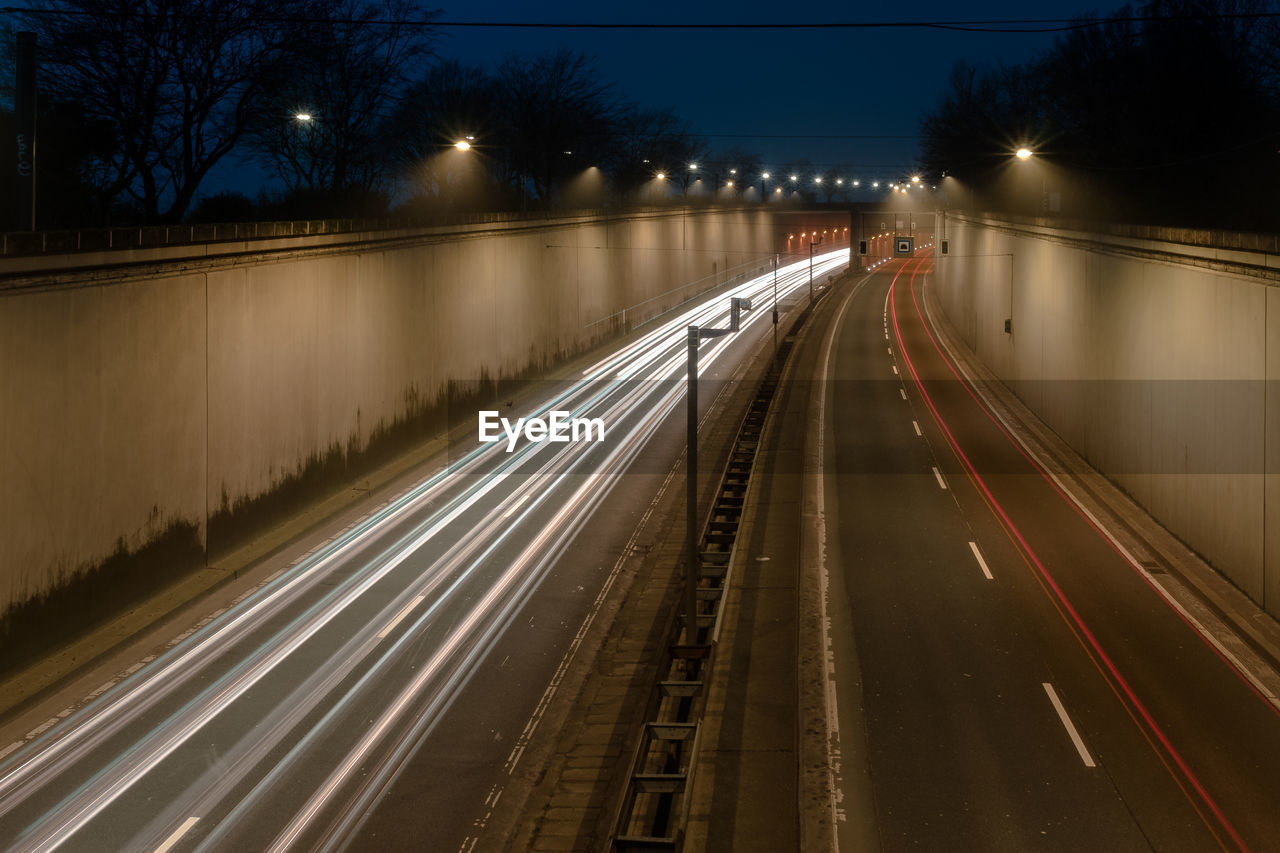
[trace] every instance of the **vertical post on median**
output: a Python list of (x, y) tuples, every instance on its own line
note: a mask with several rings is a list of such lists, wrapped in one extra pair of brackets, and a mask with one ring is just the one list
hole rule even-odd
[(686, 581), (686, 645), (697, 644), (697, 610), (696, 603), (699, 561), (697, 550), (697, 428), (698, 424), (697, 397), (699, 327), (691, 324), (688, 328), (688, 362), (687, 403), (688, 440), (687, 459), (687, 546), (689, 558)]
[(774, 360), (777, 361), (778, 345), (778, 332), (779, 316), (777, 304), (777, 279), (779, 260), (779, 256), (776, 252), (773, 264), (773, 310), (772, 315)]
[(810, 305), (812, 306), (814, 302), (813, 277), (813, 252), (814, 242), (810, 241), (809, 246), (810, 250), (809, 267), (809, 291)]
[(17, 162), (12, 166), (16, 169), (14, 222), (17, 230), (36, 230), (36, 131), (37, 109), (37, 45), (35, 33), (23, 31), (16, 34), (16, 56), (17, 64), (14, 101), (15, 107)]

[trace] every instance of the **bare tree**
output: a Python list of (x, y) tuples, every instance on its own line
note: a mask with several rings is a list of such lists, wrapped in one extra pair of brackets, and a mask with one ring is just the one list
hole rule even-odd
[(32, 0), (28, 20), (41, 41), (42, 85), (57, 100), (79, 104), (87, 120), (109, 124), (119, 144), (92, 169), (106, 198), (132, 197), (150, 222), (180, 219), (208, 171), (238, 143), (269, 70), (280, 60), (288, 29), (280, 16), (291, 4), (267, 0)]
[[(453, 59), (435, 64), (422, 78), (408, 86), (380, 132), (389, 145), (390, 161), (411, 192), (413, 205), (440, 211), (502, 205), (492, 174), (501, 161), (504, 141), (498, 134), (496, 81), (481, 67), (464, 65)], [(453, 146), (460, 141), (467, 141), (471, 150), (459, 151)]]
[(298, 24), (286, 61), (276, 66), (270, 81), (270, 96), (255, 116), (250, 137), (251, 147), (268, 161), (288, 188), (341, 194), (353, 189), (374, 190), (381, 188), (389, 174), (391, 151), (379, 131), (391, 114), (420, 60), (429, 54), (435, 30), (428, 24), (436, 12), (422, 12), (409, 0), (316, 0), (305, 23)]
[(646, 109), (634, 104), (620, 109), (614, 124), (613, 141), (608, 163), (615, 190), (625, 198), (652, 179), (655, 173), (662, 172), (685, 194), (694, 173), (689, 170), (690, 164), (696, 163), (704, 151), (702, 144), (690, 134), (686, 124), (669, 109)]
[(499, 117), (504, 148), (501, 162), (503, 175), (522, 191), (530, 187), (541, 204), (549, 206), (554, 190), (579, 169), (582, 161), (601, 162), (608, 150), (617, 109), (608, 84), (600, 82), (593, 61), (584, 54), (562, 49), (528, 58), (511, 56), (502, 63), (497, 75), (502, 98)]

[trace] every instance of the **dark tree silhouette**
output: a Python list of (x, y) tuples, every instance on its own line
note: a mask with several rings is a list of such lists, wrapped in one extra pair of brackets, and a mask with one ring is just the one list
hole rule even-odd
[(613, 124), (613, 138), (606, 166), (612, 178), (614, 188), (620, 197), (627, 198), (653, 179), (655, 172), (662, 170), (684, 195), (693, 177), (688, 166), (705, 156), (705, 148), (689, 131), (687, 125), (669, 109), (648, 109), (633, 104), (620, 108)]
[(172, 221), (182, 217), (208, 171), (238, 143), (270, 70), (280, 61), (291, 30), (279, 19), (281, 12), (302, 6), (278, 0), (32, 0), (27, 23), (39, 35), (42, 89), (55, 101), (79, 105), (87, 121), (109, 125), (118, 143), (91, 168), (103, 198), (132, 198), (148, 221)]
[[(411, 193), (410, 209), (441, 212), (510, 206), (510, 201), (503, 198), (499, 188), (507, 186), (514, 195), (514, 188), (494, 173), (503, 161), (502, 152), (507, 142), (499, 134), (500, 123), (496, 119), (499, 99), (495, 80), (482, 68), (448, 60), (435, 64), (423, 77), (407, 87), (380, 132), (389, 145), (390, 162)], [(457, 151), (454, 144), (471, 136), (472, 149)]]
[(593, 60), (586, 55), (563, 49), (527, 58), (512, 56), (504, 61), (496, 74), (501, 98), (496, 118), (504, 149), (493, 152), (499, 163), (499, 174), (522, 191), (529, 189), (542, 206), (551, 205), (553, 191), (580, 169), (583, 162), (601, 162), (607, 154), (618, 110), (608, 84), (600, 81)]
[(290, 190), (337, 197), (384, 188), (391, 173), (390, 147), (379, 130), (399, 101), (420, 60), (429, 54), (435, 31), (427, 24), (436, 13), (424, 13), (408, 0), (314, 0), (307, 22), (297, 24), (285, 62), (275, 65), (268, 80), (269, 96), (254, 116), (249, 139), (251, 148), (266, 160)]
[(1154, 0), (1137, 8), (1124, 7), (1105, 20), (1088, 19), (1058, 39), (1053, 48), (1026, 65), (985, 71), (957, 65), (948, 92), (921, 120), (923, 163), (933, 179), (947, 173), (971, 189), (975, 203), (995, 207), (1010, 204), (1010, 155), (1018, 144), (1030, 143), (1047, 166), (1036, 182), (1051, 182), (1072, 200), (1063, 212), (1105, 218), (1261, 230), (1280, 227), (1273, 200), (1280, 187), (1280, 41), (1275, 20), (1258, 16), (1275, 10), (1275, 0)]

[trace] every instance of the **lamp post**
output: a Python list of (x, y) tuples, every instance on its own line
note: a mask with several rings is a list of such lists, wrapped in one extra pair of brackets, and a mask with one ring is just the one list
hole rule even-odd
[(778, 345), (778, 332), (779, 316), (777, 304), (777, 280), (779, 261), (779, 254), (776, 252), (773, 264), (773, 306), (772, 315), (774, 356), (775, 362), (777, 361)]
[(687, 368), (687, 408), (686, 537), (688, 560), (685, 594), (686, 626), (686, 645), (692, 646), (697, 644), (697, 588), (699, 577), (699, 555), (697, 547), (697, 530), (698, 410), (697, 400), (698, 368), (698, 348), (701, 339), (722, 336), (736, 330), (737, 299), (735, 298), (733, 308), (735, 319), (730, 329), (701, 329), (696, 325), (687, 326), (688, 363)]
[(811, 307), (815, 302), (813, 283), (813, 252), (814, 246), (821, 242), (821, 237), (817, 240), (810, 239), (809, 244), (809, 295)]

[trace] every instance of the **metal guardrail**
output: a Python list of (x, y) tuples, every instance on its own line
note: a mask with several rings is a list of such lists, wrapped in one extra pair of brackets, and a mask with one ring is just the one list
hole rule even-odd
[(333, 234), (548, 220), (593, 216), (617, 215), (618, 211), (579, 210), (526, 213), (512, 212), (470, 214), (446, 217), (395, 217), (372, 219), (351, 218), (210, 224), (196, 224), (112, 227), (72, 230), (0, 233), (0, 256), (32, 255), (120, 249), (147, 249), (171, 246)]

